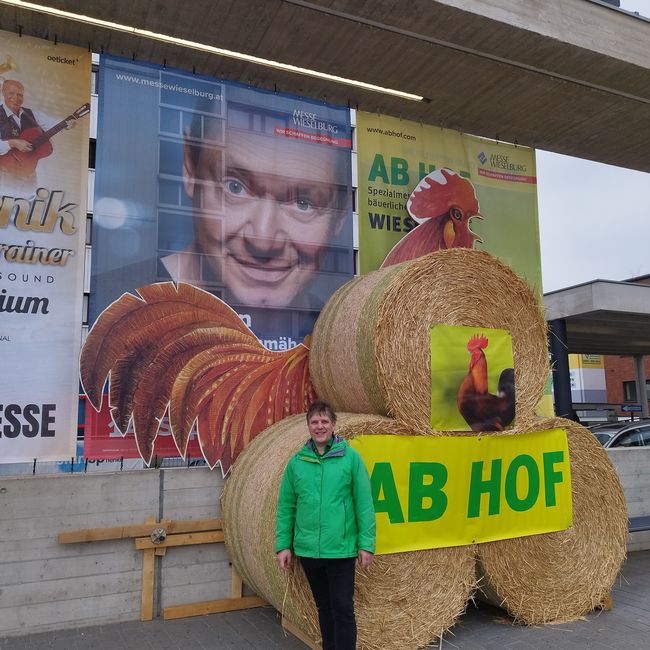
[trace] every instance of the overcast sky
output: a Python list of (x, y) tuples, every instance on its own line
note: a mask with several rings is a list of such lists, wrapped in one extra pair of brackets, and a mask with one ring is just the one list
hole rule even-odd
[(647, 17), (650, 16), (650, 0), (620, 0), (620, 7), (628, 11), (638, 12), (640, 14)]
[[(537, 150), (537, 163), (540, 235), (542, 260), (543, 290), (547, 292), (596, 279), (622, 280), (650, 273), (650, 174), (582, 160)], [(650, 16), (650, 0), (621, 0), (621, 8)]]
[(537, 150), (537, 166), (540, 236), (542, 262), (543, 290), (547, 292), (596, 279), (622, 280), (650, 273), (650, 174), (554, 154)]

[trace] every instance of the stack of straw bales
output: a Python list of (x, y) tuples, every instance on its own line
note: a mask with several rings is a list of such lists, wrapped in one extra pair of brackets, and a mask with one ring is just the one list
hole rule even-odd
[(428, 425), (430, 418), (431, 383), (429, 329), (434, 324), (500, 328), (511, 332), (515, 365), (516, 412), (525, 416), (531, 416), (545, 388), (549, 370), (545, 322), (536, 299), (529, 286), (509, 268), (486, 253), (457, 248), (439, 252), (362, 276), (344, 285), (329, 300), (316, 323), (310, 353), (310, 372), (317, 394), (339, 410), (389, 415), (415, 426)]
[(478, 545), (478, 566), (482, 594), (492, 603), (505, 609), (517, 620), (530, 624), (563, 622), (574, 620), (598, 607), (609, 594), (625, 558), (628, 524), (625, 500), (618, 476), (607, 454), (590, 431), (575, 422), (560, 418), (553, 418), (532, 423), (511, 433), (562, 428), (567, 430), (572, 484), (573, 526), (565, 531), (502, 540)]
[[(233, 467), (222, 500), (226, 538), (231, 559), (245, 582), (315, 641), (319, 636), (315, 606), (302, 570), (295, 562), (288, 581), (275, 564), (275, 516), (278, 490), (285, 465), (304, 443), (307, 436), (304, 414), (285, 419), (269, 428), (252, 441)], [(475, 586), (475, 546), (464, 546), (377, 556), (368, 570), (357, 569), (355, 594), (359, 647), (365, 650), (400, 650), (425, 646), (448, 629), (462, 612)], [(414, 430), (396, 421), (381, 417), (338, 413), (337, 432), (344, 437), (379, 434), (412, 435)]]
[[(561, 427), (568, 430), (573, 489), (574, 527), (565, 531), (471, 546), (378, 556), (369, 570), (358, 572), (355, 600), (358, 618), (360, 648), (418, 648), (432, 642), (453, 624), (473, 591), (476, 558), (483, 595), (524, 623), (569, 621), (591, 610), (607, 595), (624, 559), (627, 519), (622, 490), (613, 466), (590, 432), (575, 423), (559, 419), (539, 420), (533, 411), (542, 396), (549, 371), (545, 321), (533, 292), (513, 271), (486, 253), (454, 248), (368, 274), (345, 285), (329, 300), (314, 329), (309, 369), (317, 394), (342, 413), (337, 431), (348, 438), (357, 434), (448, 435), (455, 433), (430, 431), (430, 366), (429, 327), (438, 324), (507, 329), (511, 334), (515, 364), (516, 414), (514, 428), (497, 436)], [(233, 563), (247, 583), (312, 638), (319, 637), (314, 606), (302, 572), (295, 566), (288, 582), (276, 566), (273, 549), (277, 493), (284, 466), (307, 438), (304, 416), (293, 416), (274, 425), (252, 442), (236, 463), (223, 498), (224, 524)]]

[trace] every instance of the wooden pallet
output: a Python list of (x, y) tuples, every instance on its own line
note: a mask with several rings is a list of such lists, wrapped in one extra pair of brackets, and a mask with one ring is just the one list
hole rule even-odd
[[(221, 519), (178, 520), (158, 520), (151, 516), (141, 524), (102, 528), (93, 528), (62, 532), (58, 536), (59, 543), (66, 544), (125, 539), (134, 539), (135, 548), (143, 552), (142, 586), (141, 597), (141, 621), (152, 620), (153, 616), (155, 578), (155, 557), (164, 556), (169, 548), (200, 544), (224, 543), (224, 535)], [(266, 601), (256, 596), (243, 596), (243, 586), (241, 578), (232, 567), (231, 594), (229, 598), (168, 607), (163, 609), (164, 620), (244, 609), (267, 605)]]

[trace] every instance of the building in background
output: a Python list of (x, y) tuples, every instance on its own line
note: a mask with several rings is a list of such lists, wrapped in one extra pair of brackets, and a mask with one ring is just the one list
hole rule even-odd
[(608, 401), (605, 377), (604, 357), (600, 355), (588, 354), (570, 354), (569, 359), (572, 399), (574, 403), (602, 403)]
[[(636, 385), (636, 374), (634, 358), (630, 356), (619, 356), (609, 355), (604, 357), (604, 363), (607, 397), (608, 402), (627, 406), (631, 408), (641, 404)], [(629, 279), (628, 281), (646, 285), (650, 285), (650, 274)], [(650, 357), (644, 357), (644, 363), (645, 377), (650, 376)], [(650, 380), (646, 380), (646, 392), (645, 399), (648, 400), (650, 396)], [(625, 416), (631, 412), (623, 412), (619, 406), (617, 414)]]

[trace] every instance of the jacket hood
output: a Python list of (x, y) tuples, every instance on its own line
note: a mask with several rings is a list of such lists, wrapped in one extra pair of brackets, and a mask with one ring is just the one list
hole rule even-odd
[(344, 439), (340, 435), (334, 434), (330, 442), (329, 440), (325, 452), (322, 456), (319, 455), (313, 440), (309, 439), (301, 450), (300, 454), (302, 457), (303, 453), (311, 458), (315, 457), (320, 458), (324, 458), (339, 457), (345, 455), (345, 452), (347, 445)]

